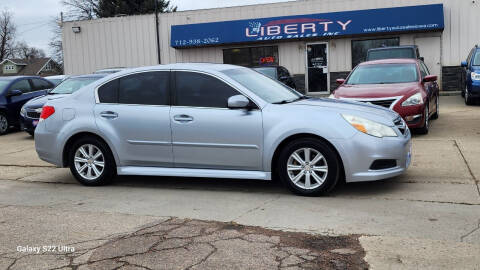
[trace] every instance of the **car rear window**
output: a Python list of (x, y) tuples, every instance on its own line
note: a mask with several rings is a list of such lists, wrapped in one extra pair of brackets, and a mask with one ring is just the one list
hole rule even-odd
[(384, 59), (390, 59), (395, 58), (393, 59), (406, 58), (415, 58), (415, 54), (413, 49), (411, 48), (396, 48), (394, 49), (389, 49), (373, 50), (369, 52), (368, 51), (368, 56), (367, 61), (370, 61)]
[(356, 85), (354, 84), (388, 84), (399, 83), (414, 82), (418, 80), (418, 73), (417, 68), (415, 64), (373, 64), (371, 65), (361, 65), (354, 69), (348, 79), (346, 84)]

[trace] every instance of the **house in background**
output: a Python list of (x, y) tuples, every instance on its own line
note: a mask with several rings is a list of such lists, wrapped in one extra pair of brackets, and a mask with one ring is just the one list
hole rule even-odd
[(47, 76), (58, 75), (63, 74), (61, 66), (57, 63), (51, 58), (45, 58), (23, 59), (4, 59), (0, 64), (1, 69), (0, 72), (0, 76), (17, 76), (21, 75), (40, 76)]

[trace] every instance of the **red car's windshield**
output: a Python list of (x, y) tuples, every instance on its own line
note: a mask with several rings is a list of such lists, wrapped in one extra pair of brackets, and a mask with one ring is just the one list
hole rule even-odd
[(374, 64), (370, 65), (362, 65), (357, 67), (352, 73), (345, 84), (387, 84), (402, 83), (413, 82), (418, 81), (418, 75), (417, 68), (415, 64)]

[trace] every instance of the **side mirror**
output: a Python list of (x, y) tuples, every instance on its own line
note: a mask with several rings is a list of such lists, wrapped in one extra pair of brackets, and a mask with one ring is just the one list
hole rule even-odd
[(426, 76), (423, 80), (423, 82), (430, 82), (437, 81), (437, 76), (435, 75), (430, 75)]
[(237, 95), (230, 97), (228, 100), (228, 108), (233, 109), (247, 108), (250, 102), (245, 96), (241, 95)]
[(23, 94), (24, 93), (20, 90), (14, 89), (15, 90), (10, 90), (7, 95), (10, 97), (13, 96), (19, 96)]
[(419, 58), (423, 63), (424, 61), (424, 57), (419, 57)]
[(467, 65), (468, 65), (466, 61), (462, 61), (461, 64), (462, 67), (467, 67)]
[(336, 78), (336, 82), (339, 86), (340, 85), (345, 83), (345, 79), (341, 78), (337, 79)]

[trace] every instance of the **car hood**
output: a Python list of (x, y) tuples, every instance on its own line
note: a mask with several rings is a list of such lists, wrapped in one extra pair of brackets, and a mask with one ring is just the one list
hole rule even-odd
[(357, 115), (371, 120), (376, 121), (389, 126), (393, 126), (393, 120), (397, 119), (399, 115), (395, 112), (389, 109), (378, 106), (360, 102), (343, 100), (326, 98), (311, 98), (287, 104), (285, 105), (294, 106), (307, 106), (327, 108), (329, 109), (336, 110), (340, 113), (351, 114)]
[(341, 85), (334, 93), (335, 98), (375, 98), (403, 96), (412, 94), (419, 91), (419, 87), (418, 83), (403, 83), (401, 84), (375, 84), (353, 85)]
[(36, 108), (43, 107), (44, 104), (50, 100), (53, 100), (63, 98), (67, 96), (69, 96), (69, 94), (55, 94), (53, 95), (49, 95), (41, 96), (30, 100), (23, 106), (26, 108)]

